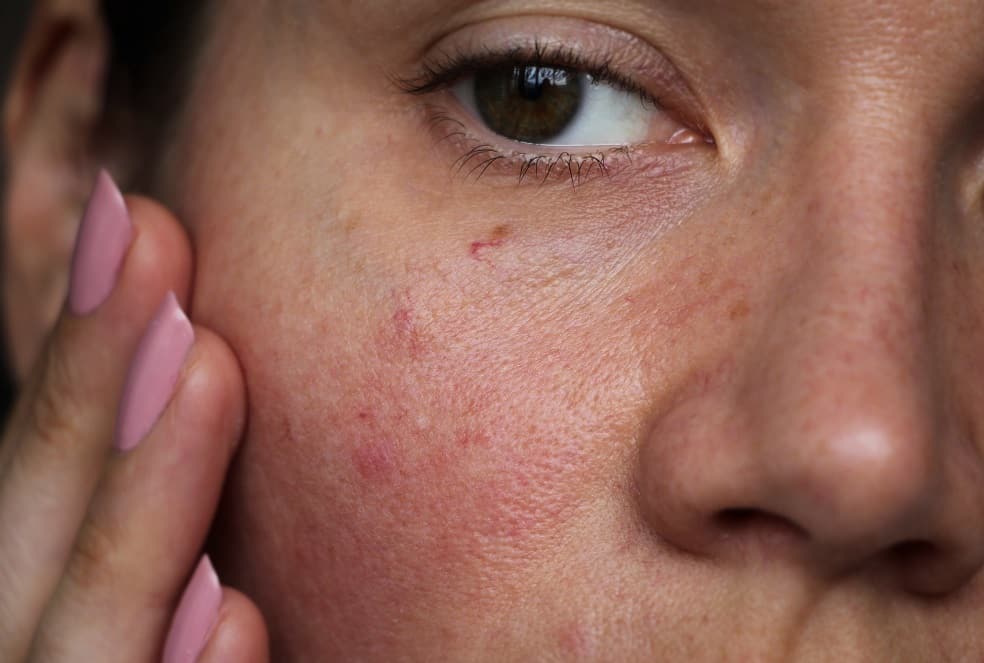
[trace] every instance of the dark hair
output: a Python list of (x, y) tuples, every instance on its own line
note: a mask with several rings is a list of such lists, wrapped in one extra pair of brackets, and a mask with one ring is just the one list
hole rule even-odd
[(182, 107), (191, 79), (210, 3), (205, 0), (168, 0), (164, 2), (145, 2), (130, 0), (102, 0), (102, 12), (109, 34), (110, 55), (106, 77), (105, 110), (97, 135), (101, 147), (112, 148), (123, 141), (130, 148), (137, 146), (137, 162), (129, 164), (133, 181), (126, 184), (139, 188), (152, 177), (155, 159)]

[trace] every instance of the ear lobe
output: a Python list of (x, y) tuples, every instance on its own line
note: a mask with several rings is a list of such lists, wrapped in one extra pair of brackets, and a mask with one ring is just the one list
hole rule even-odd
[(4, 131), (7, 171), (3, 201), (4, 244), (3, 269), (4, 318), (12, 368), (19, 382), (27, 375), (63, 304), (76, 227), (97, 169), (93, 152), (93, 139), (103, 108), (103, 78), (108, 48), (95, 0), (48, 1), (40, 3), (32, 20), (13, 75), (4, 110)]

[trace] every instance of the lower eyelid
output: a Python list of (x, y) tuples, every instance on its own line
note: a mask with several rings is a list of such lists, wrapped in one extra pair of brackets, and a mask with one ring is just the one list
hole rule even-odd
[(704, 137), (682, 126), (664, 140), (627, 146), (572, 148), (531, 145), (529, 150), (522, 149), (526, 144), (513, 143), (482, 129), (472, 114), (460, 104), (449, 89), (434, 93), (437, 99), (417, 100), (433, 148), (448, 154), (448, 165), (452, 180), (462, 182), (476, 182), (480, 180), (496, 180), (509, 184), (533, 184), (540, 186), (578, 187), (601, 179), (610, 180), (637, 166), (679, 155), (680, 151), (714, 147)]
[(449, 163), (452, 179), (463, 182), (473, 182), (483, 179), (504, 180), (512, 184), (560, 185), (575, 188), (599, 178), (609, 178), (621, 172), (633, 163), (633, 149), (629, 147), (613, 147), (575, 152), (569, 149), (538, 146), (536, 151), (524, 151), (494, 144), (477, 136), (466, 123), (449, 109), (433, 103), (424, 104), (426, 124), (436, 147), (448, 150), (456, 157)]

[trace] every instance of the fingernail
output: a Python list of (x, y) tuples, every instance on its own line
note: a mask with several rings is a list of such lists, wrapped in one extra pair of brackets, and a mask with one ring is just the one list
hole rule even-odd
[(202, 652), (217, 619), (222, 597), (221, 585), (208, 556), (204, 555), (183, 594), (173, 618), (164, 649), (162, 663), (194, 663)]
[(130, 366), (121, 400), (117, 424), (115, 447), (121, 451), (128, 451), (138, 446), (156, 423), (169, 401), (185, 360), (194, 342), (194, 332), (190, 322), (182, 310), (173, 292), (169, 292), (144, 333)]
[(123, 197), (107, 171), (101, 171), (80, 224), (72, 260), (69, 291), (69, 308), (74, 315), (83, 316), (93, 312), (107, 299), (115, 286), (119, 270), (132, 238), (132, 224)]

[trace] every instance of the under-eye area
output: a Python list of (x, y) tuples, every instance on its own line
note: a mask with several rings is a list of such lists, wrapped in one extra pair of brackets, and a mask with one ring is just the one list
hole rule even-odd
[(578, 151), (574, 148), (539, 148), (538, 152), (533, 144), (528, 146), (530, 150), (519, 149), (507, 150), (490, 142), (484, 142), (471, 134), (465, 122), (439, 107), (429, 106), (426, 124), (437, 146), (445, 148), (454, 158), (449, 167), (450, 176), (455, 181), (475, 182), (488, 175), (522, 184), (564, 184), (575, 188), (597, 177), (608, 178), (631, 166), (634, 158), (639, 158), (631, 146), (615, 146), (599, 148), (591, 152)]

